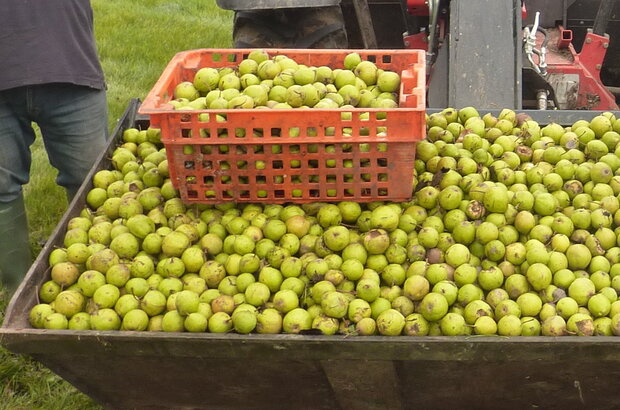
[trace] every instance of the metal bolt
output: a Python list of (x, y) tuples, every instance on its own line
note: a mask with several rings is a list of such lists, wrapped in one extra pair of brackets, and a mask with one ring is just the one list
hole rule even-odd
[(607, 49), (609, 45), (609, 43), (603, 43), (603, 48)]
[(600, 70), (602, 67), (602, 65), (600, 64), (596, 64), (595, 68), (598, 70)]
[(589, 37), (585, 39), (586, 43), (591, 43), (592, 41), (593, 40)]

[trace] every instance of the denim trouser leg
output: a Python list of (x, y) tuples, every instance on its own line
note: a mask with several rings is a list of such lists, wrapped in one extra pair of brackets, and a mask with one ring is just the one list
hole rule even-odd
[(0, 202), (7, 203), (12, 201), (21, 196), (22, 185), (28, 183), (31, 158), (30, 145), (34, 142), (35, 136), (29, 119), (25, 109), (25, 98), (17, 100), (6, 91), (1, 91), (0, 97)]
[(22, 186), (28, 182), (31, 162), (30, 146), (36, 138), (30, 123), (35, 122), (40, 126), (43, 139), (51, 164), (59, 170), (57, 182), (65, 188), (71, 200), (106, 144), (107, 134), (107, 111), (105, 91), (68, 84), (45, 84), (0, 91), (0, 280), (10, 294), (18, 286), (31, 263), (27, 223), (22, 195)]
[[(107, 107), (105, 91), (64, 84), (49, 84), (34, 99), (35, 106), (39, 111), (36, 121), (41, 129), (43, 139), (51, 164), (60, 171), (56, 183), (66, 188), (70, 199), (74, 196), (98, 157), (105, 148), (108, 136), (107, 127)], [(67, 87), (72, 88), (71, 92), (67, 93)]]
[(30, 157), (29, 147), (34, 140), (34, 134), (30, 128), (30, 121), (36, 122), (40, 128), (46, 150), (51, 164), (59, 171), (57, 183), (66, 188), (70, 198), (74, 195), (106, 145), (107, 134), (107, 108), (105, 91), (69, 84), (46, 84), (34, 86), (22, 87), (0, 92), (0, 142), (2, 146), (0, 157), (0, 201), (9, 201), (15, 198), (21, 190), (21, 186), (29, 181)]

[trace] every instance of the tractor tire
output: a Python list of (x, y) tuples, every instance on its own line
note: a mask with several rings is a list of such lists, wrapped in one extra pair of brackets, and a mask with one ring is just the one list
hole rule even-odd
[(343, 16), (340, 7), (322, 7), (320, 8), (302, 8), (244, 11), (236, 12), (234, 22), (233, 37), (234, 47), (239, 48), (323, 48), (327, 49), (348, 48), (347, 35)]

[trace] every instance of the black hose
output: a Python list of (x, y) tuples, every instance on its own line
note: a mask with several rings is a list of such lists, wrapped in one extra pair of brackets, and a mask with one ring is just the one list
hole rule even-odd
[(546, 47), (548, 43), (549, 39), (548, 32), (546, 29), (539, 26), (537, 29), (540, 32), (544, 35), (544, 38), (542, 43), (542, 47)]
[(606, 86), (607, 90), (617, 98), (620, 97), (620, 87)]
[(417, 26), (413, 24), (412, 19), (413, 15), (412, 17), (408, 12), (407, 7), (407, 0), (401, 0), (400, 2), (401, 6), (401, 10), (403, 18), (403, 20), (405, 24), (406, 32), (411, 35), (417, 33), (419, 29)]
[(567, 11), (568, 7), (567, 0), (563, 0), (563, 4), (562, 19), (562, 23), (564, 28), (568, 27), (567, 26)]
[(601, 0), (601, 2), (593, 24), (593, 33), (601, 36), (605, 34), (607, 27), (613, 8), (614, 4), (614, 0)]
[[(547, 30), (539, 26), (537, 29), (537, 31), (541, 32), (544, 36), (543, 42), (542, 43), (542, 47), (546, 47), (548, 43), (549, 39), (548, 32)], [(530, 29), (531, 32), (533, 29), (533, 25), (531, 25), (525, 26)]]

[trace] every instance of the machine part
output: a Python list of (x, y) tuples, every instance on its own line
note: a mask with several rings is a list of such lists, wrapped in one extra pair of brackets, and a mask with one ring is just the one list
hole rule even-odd
[[(235, 47), (275, 47), (316, 48), (365, 48), (396, 49), (403, 48), (402, 34), (408, 31), (414, 33), (418, 32), (420, 26), (427, 24), (406, 13), (406, 0), (321, 0), (317, 1), (299, 0), (217, 0), (217, 5), (224, 9), (235, 10), (236, 16), (241, 15), (240, 19), (235, 18), (234, 31), (238, 31), (240, 35), (232, 37)], [(324, 24), (316, 25), (316, 19), (307, 19), (305, 15), (314, 15), (316, 9), (326, 9), (332, 14), (321, 18), (330, 22), (326, 28)], [(320, 36), (336, 37), (329, 41), (325, 40), (315, 41)]]
[[(448, 106), (459, 107), (473, 105), (486, 108), (493, 107), (503, 107), (512, 108), (521, 107), (521, 59), (522, 55), (521, 36), (521, 13), (514, 13), (521, 8), (521, 0), (506, 1), (486, 0), (452, 0), (450, 4), (450, 37), (448, 87)], [(485, 14), (494, 18), (479, 18), (483, 9)]]
[(377, 40), (374, 29), (372, 19), (367, 0), (352, 0), (356, 14), (361, 35), (365, 48), (372, 49), (377, 49)]
[[(600, 77), (603, 84), (614, 86), (620, 86), (620, 41), (617, 41), (620, 36), (620, 1), (615, 1), (613, 10), (610, 18), (608, 21), (606, 31), (609, 35), (611, 39), (606, 50), (606, 54), (600, 72)], [(577, 52), (581, 52), (581, 48), (587, 34), (587, 29), (593, 27), (599, 7), (600, 1), (588, 0), (576, 0), (568, 9), (568, 15), (566, 28), (572, 30), (574, 39), (573, 44)]]
[[(610, 39), (606, 36), (602, 36), (595, 34), (590, 30), (587, 34), (580, 53), (576, 52), (573, 44), (569, 44), (566, 51), (551, 50), (548, 56), (548, 76), (555, 75), (566, 78), (576, 78), (564, 76), (575, 75), (579, 78), (578, 83), (578, 93), (576, 102), (570, 99), (566, 100), (566, 108), (578, 109), (617, 110), (618, 106), (614, 96), (603, 84), (600, 78), (601, 68), (607, 52)], [(557, 38), (560, 34), (559, 29), (549, 30), (548, 36), (551, 44), (557, 44)], [(537, 39), (537, 44), (541, 44), (543, 40), (540, 34)], [(564, 94), (560, 89), (556, 89), (557, 94)], [(564, 104), (558, 102), (561, 109)], [(570, 93), (567, 87), (566, 91)]]
[(435, 65), (433, 67), (432, 74), (428, 78), (427, 86), (428, 90), (427, 95), (427, 102), (429, 107), (445, 107), (449, 106), (448, 99), (448, 89), (447, 85), (449, 80), (449, 70), (450, 72), (449, 61), (450, 38), (448, 35), (443, 41), (442, 47), (438, 48)]
[(589, 32), (586, 36), (585, 42), (580, 53), (575, 56), (575, 62), (582, 67), (581, 80), (584, 87), (583, 94), (580, 89), (580, 99), (587, 104), (586, 107), (590, 107), (596, 109), (610, 109), (617, 110), (618, 106), (615, 99), (603, 84), (600, 78), (600, 72), (608, 47), (610, 40), (608, 36), (602, 36)]
[[(403, 17), (403, 21), (405, 22), (405, 30), (403, 33), (403, 37), (407, 36), (410, 33), (414, 33), (420, 30), (419, 18), (414, 14), (409, 11), (409, 2), (414, 1), (418, 2), (420, 1), (425, 2), (421, 0), (400, 0), (400, 10)], [(428, 7), (426, 7), (426, 11), (419, 15), (423, 16), (428, 16)]]
[[(288, 19), (289, 25), (273, 25), (272, 21), (281, 21), (273, 15), (294, 10), (286, 7), (305, 7), (303, 13), (308, 13), (313, 7), (328, 4), (329, 0), (318, 1), (296, 0), (261, 0), (249, 2), (244, 0), (217, 0), (219, 7), (250, 10), (251, 15), (262, 8), (265, 14), (254, 20), (254, 32), (242, 39), (238, 44), (246, 47), (339, 47), (360, 48), (369, 47), (370, 32), (374, 31), (377, 48), (397, 49), (403, 47), (428, 50), (428, 84), (441, 88), (434, 96), (451, 94), (454, 90), (448, 88), (464, 81), (450, 71), (462, 73), (467, 68), (460, 63), (464, 53), (450, 50), (447, 61), (440, 63), (448, 65), (446, 81), (432, 81), (431, 74), (438, 70), (439, 50), (446, 45), (451, 37), (459, 39), (450, 43), (452, 48), (465, 49), (462, 44), (470, 29), (460, 30), (459, 24), (473, 25), (476, 30), (482, 25), (497, 27), (501, 37), (508, 26), (512, 27), (512, 23), (507, 22), (504, 11), (497, 12), (497, 1), (468, 2), (466, 6), (459, 6), (459, 0), (331, 0), (331, 5), (340, 5), (346, 40), (339, 33), (342, 22), (330, 22), (310, 35), (297, 35), (306, 25), (301, 18)], [(620, 8), (620, 1), (587, 0), (514, 0), (511, 19), (520, 17), (525, 24), (530, 26), (528, 35), (536, 35), (536, 44), (532, 46), (530, 58), (519, 51), (524, 44), (515, 43), (517, 57), (508, 61), (501, 60), (502, 67), (487, 68), (499, 72), (508, 71), (514, 80), (514, 88), (502, 87), (515, 93), (513, 100), (520, 104), (522, 96), (528, 94), (526, 107), (536, 108), (536, 84), (528, 84), (526, 80), (520, 81), (520, 73), (513, 75), (508, 63), (515, 64), (517, 72), (524, 59), (523, 69), (530, 66), (544, 76), (551, 74), (578, 74), (584, 62), (591, 79), (584, 79), (587, 74), (580, 75), (579, 84), (582, 90), (577, 105), (573, 104), (570, 81), (563, 84), (561, 80), (557, 85), (563, 88), (557, 94), (567, 94), (565, 101), (552, 102), (554, 93), (548, 93), (549, 107), (565, 106), (586, 109), (595, 107), (613, 109), (616, 105), (614, 98), (605, 85), (617, 86), (620, 75), (620, 42), (614, 41), (599, 44), (606, 50), (591, 48), (577, 61), (574, 57), (585, 43), (586, 27), (601, 27), (605, 24), (612, 38), (618, 35)], [(472, 34), (471, 54), (482, 56), (485, 51), (479, 45), (488, 43), (491, 51), (498, 48), (497, 33)], [(340, 38), (325, 46), (320, 40), (313, 45), (307, 46), (321, 36)], [(367, 4), (366, 24), (360, 24), (359, 6), (362, 2), (362, 9)], [(601, 57), (605, 60), (590, 64), (585, 57), (589, 52)], [(520, 40), (523, 26), (519, 23), (514, 34)], [(488, 18), (488, 22), (480, 22), (481, 9)], [(463, 14), (453, 10), (459, 7), (470, 8)], [(547, 30), (547, 45), (539, 37)], [(538, 27), (531, 31), (538, 10)], [(437, 22), (433, 23), (433, 10), (438, 12)], [(486, 59), (480, 58), (472, 64), (486, 63)], [(429, 93), (429, 104), (442, 99), (431, 98)], [(554, 32), (551, 38), (550, 33), (559, 28), (559, 36)], [(465, 84), (473, 81), (471, 77), (464, 80)], [(500, 55), (505, 56), (505, 46)], [(297, 43), (294, 39), (304, 37)], [(575, 48), (569, 49), (571, 42)], [(548, 67), (555, 64), (554, 70)]]
[(523, 83), (522, 94), (522, 107), (527, 108), (536, 108), (538, 105), (538, 91), (545, 90), (547, 94), (547, 101), (552, 103), (553, 108), (557, 108), (559, 104), (557, 100), (555, 90), (545, 77), (544, 77), (532, 67), (526, 66), (522, 68), (522, 79)]
[(244, 10), (272, 9), (285, 8), (321, 7), (335, 6), (340, 4), (340, 0), (254, 0), (250, 1), (244, 0), (216, 0), (217, 6), (223, 9), (239, 11)]
[(560, 49), (566, 49), (572, 43), (573, 39), (573, 34), (572, 30), (566, 29), (565, 30), (565, 26), (560, 25), (559, 27), (558, 25), (559, 35), (557, 43), (557, 48)]
[[(402, 0), (405, 3), (404, 8), (409, 15), (416, 16), (416, 21), (423, 21), (427, 22), (416, 30), (412, 30), (408, 25), (408, 30), (403, 35), (403, 43), (405, 48), (416, 49), (430, 50), (430, 39), (432, 30), (430, 26), (435, 26), (434, 45), (431, 47), (438, 48), (436, 46), (440, 40), (444, 41), (445, 29), (445, 19), (440, 18), (440, 14), (445, 14), (446, 10), (440, 9), (441, 5), (441, 1), (429, 0)], [(431, 60), (427, 54), (427, 65), (431, 65)]]
[[(540, 27), (539, 22), (540, 12), (536, 12), (534, 23), (533, 25), (525, 27), (523, 32), (524, 42), (524, 53), (531, 66), (535, 71), (545, 77), (547, 66), (546, 61), (548, 37), (546, 29)], [(537, 40), (537, 34), (539, 32), (543, 34), (543, 40), (539, 48), (536, 48)], [(534, 55), (538, 56), (538, 61), (534, 61)]]
[(545, 110), (547, 109), (548, 97), (548, 92), (545, 90), (539, 90), (537, 93), (537, 108), (540, 110)]
[(592, 28), (592, 33), (599, 35), (605, 35), (607, 28), (608, 23), (610, 19), (613, 9), (614, 4), (614, 0), (601, 0), (595, 19), (594, 24)]
[(407, 10), (411, 15), (418, 16), (429, 16), (429, 9), (430, 5), (428, 0), (407, 0)]
[(567, 16), (568, 4), (568, 0), (563, 0), (562, 11), (562, 26), (565, 27), (566, 27), (567, 23)]
[(607, 86), (606, 88), (616, 97), (620, 97), (620, 87)]
[[(595, 33), (593, 28), (588, 30), (584, 39), (581, 52), (577, 54), (573, 42), (573, 30), (568, 28), (564, 25), (558, 25), (557, 29), (549, 29), (546, 34), (532, 32), (537, 23), (544, 20), (538, 16), (534, 19), (534, 24), (525, 28), (524, 32), (529, 36), (524, 46), (524, 50), (533, 68), (540, 67), (540, 60), (532, 62), (537, 46), (541, 50), (549, 44), (545, 61), (548, 65), (546, 77), (555, 91), (557, 98), (556, 108), (563, 109), (617, 109), (615, 98), (603, 84), (600, 75), (609, 46), (609, 36), (604, 34), (613, 10), (613, 1), (604, 1), (599, 3), (594, 21), (590, 20), (592, 25), (597, 27), (599, 33)], [(563, 18), (569, 6), (576, 1), (564, 1)], [(580, 7), (577, 14), (583, 14), (587, 9), (577, 2), (576, 7)], [(532, 89), (531, 85), (524, 81), (524, 96), (527, 88)], [(572, 10), (568, 16), (574, 16), (576, 10)], [(532, 41), (533, 34), (537, 38)]]
[(437, 38), (437, 27), (439, 12), (439, 0), (428, 0), (429, 12), (430, 14), (428, 40), (427, 57), (426, 55), (427, 72), (431, 72), (430, 71), (435, 59), (434, 57), (436, 52)]
[(568, 74), (552, 73), (547, 76), (547, 80), (555, 92), (556, 99), (557, 103), (556, 108), (564, 110), (565, 109), (573, 109), (577, 108), (577, 103), (579, 91), (579, 75), (575, 74)]
[(340, 7), (308, 8), (299, 8), (268, 10), (237, 11), (234, 18), (233, 40), (236, 48), (255, 48), (259, 47), (272, 48), (326, 48), (330, 49), (347, 47), (348, 42), (342, 14)]
[[(422, 27), (419, 33), (415, 34), (404, 33), (403, 37), (403, 41), (405, 48), (426, 50), (426, 71), (428, 83), (430, 83), (433, 72), (439, 68), (437, 62), (439, 53), (441, 52), (442, 47), (447, 47), (448, 37), (446, 33), (447, 18), (448, 10), (445, 5), (441, 0), (429, 0), (422, 2), (419, 0), (406, 0), (408, 10), (420, 14), (429, 16), (428, 27)], [(444, 94), (441, 90), (439, 95)], [(446, 60), (443, 64), (448, 64)]]
[[(382, 49), (399, 49), (403, 48), (403, 33), (407, 32), (412, 33), (417, 33), (427, 24), (422, 17), (413, 16), (407, 13), (406, 8), (406, 0), (367, 0), (363, 2), (368, 4), (368, 10), (370, 14), (370, 23), (363, 23), (365, 17), (359, 14), (359, 4), (355, 7), (359, 0), (341, 0), (341, 7), (345, 22), (349, 44), (349, 48), (364, 48), (364, 34), (362, 30), (365, 25), (369, 27), (372, 26), (376, 40), (377, 48)], [(369, 31), (367, 27), (365, 31)]]
[(417, 49), (428, 50), (428, 37), (425, 29), (419, 33), (410, 35), (406, 32), (403, 38), (403, 43), (405, 47), (409, 49)]
[[(559, 23), (566, 27), (567, 25), (565, 18), (568, 19), (567, 12), (568, 8), (577, 0), (525, 0), (524, 2), (526, 7), (530, 12), (537, 11), (541, 12), (539, 24), (544, 28), (554, 27)], [(532, 13), (528, 13), (527, 17), (523, 19), (524, 26), (533, 24), (535, 15)]]

